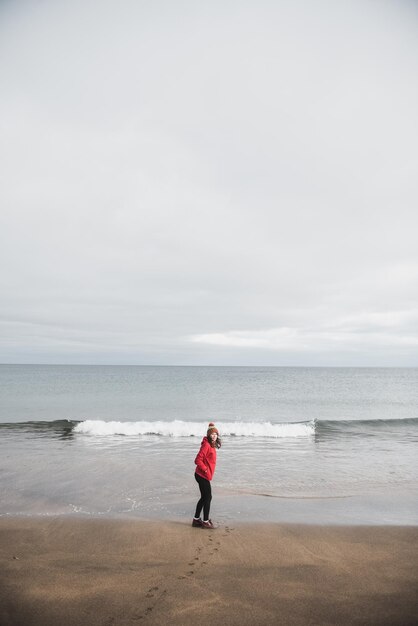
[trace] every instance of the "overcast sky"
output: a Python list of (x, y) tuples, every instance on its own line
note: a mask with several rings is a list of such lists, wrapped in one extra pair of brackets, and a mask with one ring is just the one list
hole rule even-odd
[(326, 0), (189, 1), (175, 0), (0, 0), (0, 164), (1, 168), (0, 265), (0, 361), (4, 363), (103, 363), (245, 365), (418, 365), (418, 4), (412, 1)]

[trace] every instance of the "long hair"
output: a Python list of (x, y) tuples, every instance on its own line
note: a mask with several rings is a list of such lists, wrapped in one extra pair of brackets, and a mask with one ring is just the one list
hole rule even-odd
[(207, 436), (207, 439), (212, 448), (217, 448), (217, 449), (221, 448), (222, 442), (218, 433), (217, 439), (213, 442), (210, 438), (211, 437)]

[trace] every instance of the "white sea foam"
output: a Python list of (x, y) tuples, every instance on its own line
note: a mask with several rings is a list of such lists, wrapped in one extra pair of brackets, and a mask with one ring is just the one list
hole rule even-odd
[[(73, 432), (98, 436), (115, 435), (135, 436), (142, 435), (153, 435), (177, 437), (188, 437), (193, 436), (200, 437), (205, 434), (205, 425), (200, 422), (189, 422), (178, 420), (168, 422), (162, 421), (145, 421), (129, 422), (93, 420), (87, 420), (77, 424)], [(292, 437), (309, 437), (315, 434), (315, 421), (293, 423), (245, 422), (240, 422), (217, 422), (217, 426), (222, 436), (255, 437), (281, 438)]]

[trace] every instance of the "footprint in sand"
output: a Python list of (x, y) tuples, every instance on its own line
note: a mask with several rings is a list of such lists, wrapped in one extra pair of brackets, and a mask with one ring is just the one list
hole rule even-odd
[(142, 615), (135, 615), (131, 617), (131, 621), (137, 621), (141, 620), (152, 612), (153, 608), (152, 605), (151, 607), (147, 607), (144, 614)]
[(146, 595), (147, 598), (154, 597), (154, 591), (158, 591), (158, 586), (154, 586), (156, 587), (151, 587)]
[[(219, 551), (219, 547), (214, 546), (214, 541), (213, 537), (208, 537), (209, 544), (207, 544), (205, 550), (205, 546), (197, 546), (195, 552), (196, 556), (192, 560), (187, 563), (189, 567), (195, 567), (181, 575), (177, 576), (177, 580), (184, 580), (194, 575), (198, 569), (204, 565), (208, 565), (208, 561), (200, 561), (200, 556), (203, 549), (205, 556), (214, 556), (215, 552)], [(217, 541), (215, 546), (221, 546), (221, 542)], [(211, 552), (207, 552), (207, 547), (210, 547)]]

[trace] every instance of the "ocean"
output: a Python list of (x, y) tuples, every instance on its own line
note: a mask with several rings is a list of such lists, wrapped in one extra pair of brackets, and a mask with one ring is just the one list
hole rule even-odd
[(418, 368), (198, 367), (0, 365), (0, 516), (40, 516), (77, 515), (190, 521), (199, 493), (194, 477), (194, 459), (210, 420), (216, 423), (222, 438), (213, 485), (212, 519), (220, 522), (247, 521), (347, 524), (418, 525)]

